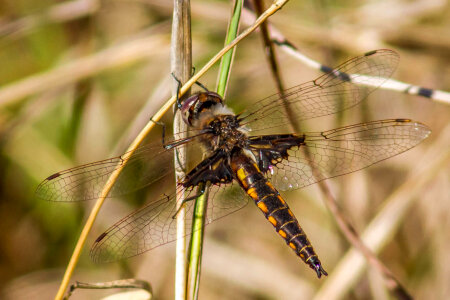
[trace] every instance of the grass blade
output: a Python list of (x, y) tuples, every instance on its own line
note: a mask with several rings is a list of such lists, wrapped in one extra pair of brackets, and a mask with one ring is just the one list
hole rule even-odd
[[(195, 200), (192, 235), (189, 250), (188, 293), (190, 297), (189, 299), (198, 299), (198, 293), (200, 280), (201, 262), (203, 246), (205, 220), (208, 198), (209, 182), (208, 184), (200, 186), (198, 190), (206, 190), (202, 195)], [(217, 93), (223, 97), (225, 95), (235, 50), (235, 48), (231, 51), (227, 52), (222, 58), (219, 73), (217, 89)], [(239, 31), (240, 17), (242, 9), (243, 1), (239, 0), (236, 0), (232, 12), (226, 37), (225, 46), (235, 39)]]

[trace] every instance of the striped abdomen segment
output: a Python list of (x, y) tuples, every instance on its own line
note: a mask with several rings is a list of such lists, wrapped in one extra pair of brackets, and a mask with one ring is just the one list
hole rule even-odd
[(266, 218), (275, 228), (277, 232), (303, 261), (316, 271), (318, 277), (320, 278), (322, 274), (327, 275), (326, 271), (322, 267), (317, 255), (301, 227), (287, 204), (278, 192), (260, 171), (258, 167), (253, 160), (241, 152), (241, 155), (232, 157), (231, 166), (236, 175), (237, 179), (242, 187), (255, 202), (258, 207), (264, 214)]

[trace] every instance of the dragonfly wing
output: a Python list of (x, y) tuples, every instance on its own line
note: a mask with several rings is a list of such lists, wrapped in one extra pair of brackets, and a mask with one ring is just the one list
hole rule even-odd
[[(97, 238), (90, 252), (92, 259), (96, 262), (108, 262), (138, 255), (144, 252), (159, 246), (176, 240), (176, 198), (174, 193), (171, 196), (163, 197), (134, 212), (118, 222)], [(244, 207), (248, 202), (246, 195), (239, 187), (231, 183), (212, 186), (209, 193), (205, 224), (209, 224), (213, 221), (225, 216)], [(195, 200), (185, 202), (186, 214), (186, 234), (190, 234), (192, 230), (192, 219)], [(196, 196), (196, 190), (187, 190), (180, 186), (177, 192), (185, 192), (185, 199)]]
[[(160, 141), (140, 147), (134, 152), (129, 152), (117, 157), (83, 165), (53, 174), (39, 184), (35, 193), (36, 198), (51, 201), (64, 201), (68, 202), (77, 201), (98, 199), (105, 185), (112, 173), (123, 165), (127, 161), (108, 196), (113, 197), (126, 194), (144, 187), (169, 175), (173, 174), (173, 167), (174, 151), (175, 147), (171, 149), (165, 149)], [(198, 143), (195, 139), (189, 142), (189, 148), (199, 147)]]
[[(371, 165), (401, 153), (417, 145), (430, 134), (430, 128), (420, 123), (405, 119), (397, 119), (395, 120), (382, 120), (348, 126), (318, 133), (299, 134), (294, 135), (297, 139), (296, 145), (286, 146), (281, 150), (276, 148), (270, 149), (271, 156), (269, 157), (272, 161), (264, 170), (274, 185), (281, 190), (298, 189), (326, 179), (350, 173), (367, 167)], [(257, 157), (261, 157), (258, 147), (251, 146)]]
[(246, 206), (248, 202), (249, 197), (241, 187), (234, 181), (229, 184), (225, 185), (214, 185), (210, 187), (209, 196), (209, 204), (207, 210), (206, 220), (205, 223), (208, 224), (215, 220), (226, 216)]
[(392, 74), (397, 66), (399, 58), (398, 54), (392, 50), (382, 49), (369, 52), (363, 55), (350, 59), (334, 69), (312, 81), (304, 83), (286, 90), (282, 94), (276, 94), (255, 103), (250, 110), (242, 113), (242, 125), (247, 125), (253, 134), (262, 130), (273, 129), (279, 132), (283, 129), (278, 127), (288, 124), (291, 117), (299, 121), (335, 113), (353, 106), (357, 104), (386, 81)]
[(149, 204), (127, 216), (115, 224), (98, 237), (91, 249), (90, 254), (94, 262), (108, 262), (134, 256), (158, 246), (169, 242), (175, 239), (176, 235), (176, 221), (173, 217), (176, 213), (176, 207), (175, 194), (162, 198)]

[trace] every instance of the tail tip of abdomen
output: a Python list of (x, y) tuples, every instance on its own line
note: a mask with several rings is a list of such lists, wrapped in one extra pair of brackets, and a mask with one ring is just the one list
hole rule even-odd
[(312, 257), (314, 258), (310, 259), (309, 264), (312, 269), (316, 271), (317, 275), (318, 278), (320, 279), (322, 275), (327, 276), (328, 276), (328, 273), (325, 271), (317, 257)]

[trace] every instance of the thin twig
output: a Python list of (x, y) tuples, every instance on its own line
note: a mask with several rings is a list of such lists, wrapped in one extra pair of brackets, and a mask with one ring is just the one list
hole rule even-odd
[(71, 285), (67, 294), (64, 298), (65, 300), (70, 298), (70, 297), (76, 289), (114, 289), (119, 288), (123, 289), (128, 288), (139, 289), (145, 291), (147, 297), (151, 297), (153, 292), (152, 293), (152, 288), (150, 284), (146, 281), (132, 278), (128, 279), (124, 279), (111, 281), (107, 282), (93, 283), (76, 282), (75, 284)]
[[(278, 92), (284, 100), (284, 87), (279, 70), (278, 64), (274, 47), (272, 42), (269, 37), (268, 26), (267, 22), (264, 22), (261, 26), (261, 31), (264, 43), (266, 56), (270, 66), (272, 76), (276, 84)], [(290, 122), (288, 124), (292, 132), (299, 132), (300, 127), (296, 120), (295, 116), (293, 115), (293, 111), (287, 101), (283, 101), (284, 105), (284, 111)], [(256, 12), (259, 16), (263, 10), (263, 5), (262, 1), (258, 0), (253, 0), (255, 7)]]
[[(268, 27), (268, 22), (264, 22), (261, 26), (261, 32), (264, 43), (266, 56), (269, 62), (271, 69), (272, 76), (276, 84), (279, 93), (283, 93), (284, 89), (283, 83), (279, 69), (276, 56), (275, 50), (272, 42), (269, 36)], [(263, 11), (263, 2), (260, 0), (255, 0), (253, 1), (255, 9), (257, 15), (260, 15)]]
[[(106, 183), (101, 195), (95, 204), (81, 233), (78, 241), (68, 265), (62, 281), (55, 299), (58, 300), (62, 299), (80, 255), (88, 235), (103, 203), (126, 163), (131, 155), (143, 141), (150, 131), (155, 125), (154, 121), (159, 121), (164, 114), (169, 110), (176, 101), (177, 97), (172, 96), (151, 119), (146, 125), (128, 148), (127, 152), (130, 153), (113, 172)], [(229, 44), (220, 51), (197, 73), (180, 88), (180, 96), (187, 92), (194, 83), (203, 75), (225, 54), (251, 33), (263, 22), (286, 4), (288, 0), (279, 0), (272, 4), (255, 22), (252, 26), (248, 28)]]

